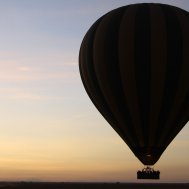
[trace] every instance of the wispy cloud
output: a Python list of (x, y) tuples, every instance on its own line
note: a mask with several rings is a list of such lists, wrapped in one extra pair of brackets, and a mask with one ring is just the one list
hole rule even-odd
[[(61, 79), (63, 83), (64, 82), (69, 82), (74, 80), (72, 79), (79, 79), (79, 73), (70, 71), (71, 72), (59, 73), (39, 73), (23, 74), (12, 72), (14, 73), (10, 72), (4, 73), (6, 72), (0, 72), (0, 82), (14, 82), (12, 83), (19, 82), (36, 81), (48, 80), (52, 80)], [(24, 72), (29, 72), (29, 70), (25, 68), (20, 71)]]
[(25, 90), (22, 88), (0, 88), (0, 99), (16, 100), (23, 101), (42, 101), (59, 100), (64, 100), (64, 97), (62, 96), (51, 95), (46, 95), (38, 93), (34, 91), (31, 91)]
[(0, 51), (0, 82), (8, 82), (12, 81), (13, 82), (34, 81), (49, 80), (47, 79), (55, 80), (72, 81), (77, 78), (78, 79), (79, 77), (77, 57), (71, 54), (52, 53), (48, 54), (38, 54), (34, 56), (31, 54), (27, 55), (23, 55), (23, 54), (19, 52), (5, 51)]
[(26, 72), (31, 71), (31, 68), (25, 66), (21, 66), (21, 67), (16, 68), (20, 71)]

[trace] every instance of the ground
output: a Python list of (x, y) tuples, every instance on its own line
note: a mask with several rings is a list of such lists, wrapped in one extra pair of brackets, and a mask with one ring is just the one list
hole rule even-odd
[(1, 182), (0, 185), (0, 189), (189, 189), (189, 183), (187, 184), (146, 184), (128, 183), (71, 183), (63, 182), (59, 183), (41, 182)]

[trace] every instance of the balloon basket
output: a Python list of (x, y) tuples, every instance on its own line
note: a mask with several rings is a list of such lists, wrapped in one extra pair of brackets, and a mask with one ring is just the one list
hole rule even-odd
[(160, 171), (156, 171), (152, 168), (148, 166), (145, 168), (141, 170), (143, 171), (138, 171), (137, 174), (137, 179), (160, 179)]

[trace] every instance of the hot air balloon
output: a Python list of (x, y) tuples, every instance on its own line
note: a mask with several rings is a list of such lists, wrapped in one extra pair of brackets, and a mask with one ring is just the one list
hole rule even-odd
[(129, 147), (135, 155), (143, 164), (148, 166), (146, 170), (151, 170), (149, 166), (154, 165), (158, 160), (167, 147), (187, 122), (189, 118), (189, 12), (170, 5), (150, 3), (141, 3), (121, 7), (109, 12), (97, 20), (91, 27), (86, 34), (81, 44), (79, 58), (79, 65), (81, 78), (88, 95), (98, 110)]

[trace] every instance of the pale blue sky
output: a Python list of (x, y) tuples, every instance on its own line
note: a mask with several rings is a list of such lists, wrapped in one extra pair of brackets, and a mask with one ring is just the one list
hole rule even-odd
[[(189, 10), (189, 0), (166, 1), (99, 0), (0, 0), (0, 7), (0, 119), (0, 180), (39, 180), (62, 181), (115, 181), (136, 182), (136, 171), (142, 168), (143, 166), (109, 125), (105, 121), (93, 105), (86, 93), (83, 86), (79, 75), (78, 60), (79, 49), (82, 40), (89, 27), (102, 15), (111, 10), (120, 6), (138, 2), (159, 2), (174, 5)], [(155, 167), (163, 172), (161, 182), (189, 182), (189, 154), (188, 150), (189, 142), (189, 129), (187, 125), (170, 146)]]

